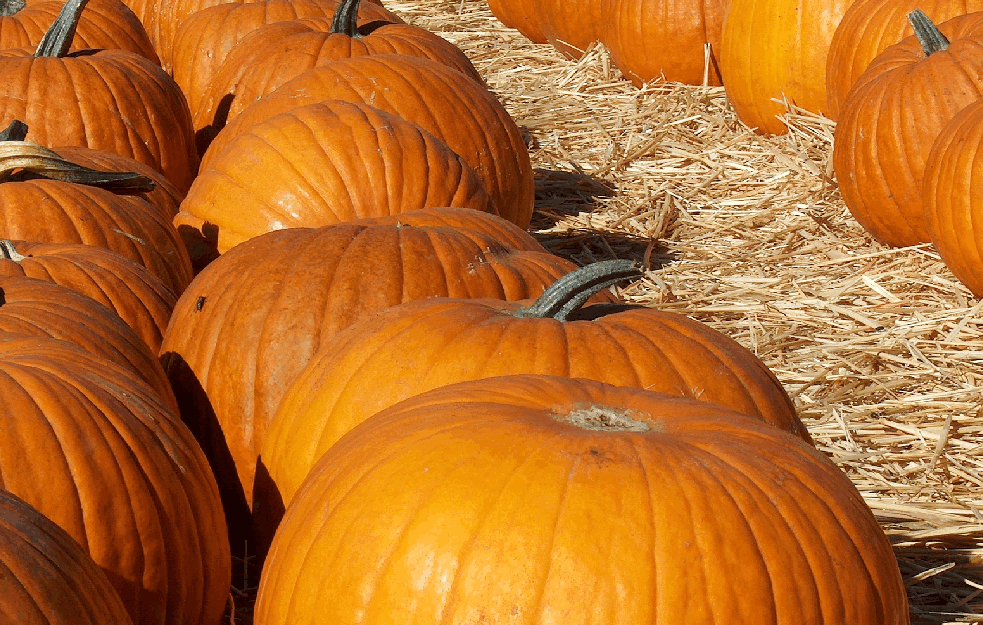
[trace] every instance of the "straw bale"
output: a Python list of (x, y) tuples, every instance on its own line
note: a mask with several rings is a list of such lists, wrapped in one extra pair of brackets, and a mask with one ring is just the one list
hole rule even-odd
[(693, 317), (734, 338), (760, 356), (784, 384), (819, 447), (850, 476), (892, 540), (908, 587), (913, 623), (983, 622), (983, 310), (983, 304), (959, 283), (928, 244), (895, 250), (878, 244), (850, 217), (833, 178), (831, 155), (835, 123), (792, 107), (783, 117), (791, 132), (781, 137), (759, 137), (738, 120), (722, 88), (655, 82), (639, 90), (621, 78), (602, 45), (591, 48), (579, 62), (565, 59), (549, 46), (533, 44), (495, 19), (482, 0), (386, 1), (386, 5), (409, 22), (434, 31), (464, 50), (524, 132), (537, 175), (536, 213), (531, 229), (550, 250), (581, 263), (616, 257), (644, 261), (648, 274), (620, 291), (627, 300)]

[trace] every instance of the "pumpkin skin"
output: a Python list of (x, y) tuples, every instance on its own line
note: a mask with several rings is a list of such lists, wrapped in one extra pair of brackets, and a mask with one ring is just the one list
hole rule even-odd
[(60, 340), (25, 338), (10, 334), (0, 337), (0, 414), (5, 434), (0, 440), (0, 487), (19, 496), (70, 534), (106, 573), (136, 625), (220, 624), (231, 579), (230, 554), (217, 488), (204, 456), (187, 429), (151, 388), (126, 369)]
[[(337, 0), (266, 0), (261, 2), (218, 4), (192, 14), (181, 22), (177, 30), (169, 58), (163, 64), (170, 71), (186, 96), (191, 112), (198, 109), (202, 96), (228, 54), (242, 38), (254, 30), (267, 24), (304, 18), (333, 16), (338, 4)], [(363, 2), (358, 9), (358, 25), (365, 26), (374, 22), (399, 23), (397, 18), (377, 4)]]
[(131, 621), (119, 597), (102, 570), (71, 536), (22, 500), (9, 492), (0, 489), (0, 621), (7, 623), (47, 625), (131, 625)]
[(29, 140), (42, 145), (73, 145), (112, 151), (146, 164), (163, 173), (182, 193), (186, 193), (197, 170), (198, 160), (194, 142), (194, 129), (186, 101), (177, 84), (158, 65), (135, 53), (117, 49), (90, 50), (61, 57), (33, 57), (34, 49), (4, 50), (0, 56), (0, 123), (4, 127), (16, 118), (29, 126)]
[[(404, 55), (371, 55), (337, 61), (306, 71), (244, 110), (215, 137), (202, 160), (203, 168), (237, 136), (253, 125), (280, 113), (305, 105), (332, 99), (367, 104), (416, 124), (445, 143), (476, 171), (501, 216), (523, 228), (527, 228), (532, 216), (534, 196), (534, 174), (521, 131), (497, 98), (485, 88), (456, 71), (432, 60)], [(204, 140), (213, 135), (222, 124), (217, 120), (199, 132)]]
[(273, 230), (294, 227), (319, 227), (360, 218), (399, 214), (418, 209), (444, 206), (463, 207), (498, 214), (476, 173), (445, 144), (416, 125), (367, 105), (334, 100), (296, 108), (254, 125), (231, 141), (199, 174), (174, 221), (189, 250), (205, 249), (192, 262), (198, 268), (245, 240)]
[(488, 236), (462, 228), (413, 226), (414, 213), (310, 229), (293, 228), (264, 234), (236, 246), (207, 266), (177, 302), (160, 353), (181, 407), (182, 417), (195, 433), (209, 457), (225, 497), (230, 526), (249, 527), (256, 462), (267, 427), (286, 389), (322, 344), (351, 323), (404, 301), (438, 296), (522, 299), (539, 295), (545, 286), (572, 269), (574, 263), (545, 252), (537, 243), (533, 250), (510, 249)]
[(31, 242), (0, 240), (0, 275), (14, 275), (37, 279), (61, 285), (88, 296), (116, 313), (143, 341), (154, 355), (158, 353), (164, 332), (177, 298), (176, 294), (159, 279), (140, 265), (111, 251), (94, 246), (74, 244), (50, 244)]
[(14, 275), (4, 275), (0, 271), (0, 293), (3, 297), (0, 307), (0, 332), (48, 337), (69, 342), (81, 346), (91, 353), (128, 368), (150, 385), (168, 406), (176, 408), (177, 404), (162, 365), (141, 338), (110, 309), (89, 297), (67, 287), (37, 279)]
[(642, 390), (546, 376), (509, 376), (443, 387), (397, 405), (368, 420), (338, 442), (316, 465), (285, 517), (264, 567), (255, 610), (256, 625), (518, 622), (696, 625), (727, 623), (783, 625), (906, 625), (909, 621), (906, 592), (890, 543), (852, 482), (825, 455), (780, 429), (718, 406)]
[[(120, 48), (138, 54), (159, 65), (159, 60), (146, 31), (134, 13), (124, 4), (118, 0), (90, 0), (81, 17), (72, 44), (73, 50)], [(0, 17), (0, 49), (20, 48), (25, 47), (36, 48), (44, 34), (63, 7), (64, 3), (52, 0), (29, 0), (24, 7), (12, 14), (4, 12)]]
[[(794, 406), (777, 379), (754, 355), (733, 340), (686, 316), (639, 307), (602, 307), (597, 318), (564, 320), (516, 314), (532, 302), (432, 298), (399, 305), (352, 325), (323, 345), (287, 390), (269, 426), (261, 452), (262, 462), (275, 487), (269, 494), (269, 510), (291, 504), (303, 480), (317, 460), (345, 434), (367, 418), (407, 398), (451, 383), (506, 375), (541, 374), (585, 379), (690, 397), (749, 414), (809, 440), (806, 429), (796, 416)], [(592, 306), (581, 311), (592, 316)]]
[(876, 58), (857, 82), (844, 103), (834, 142), (833, 165), (843, 198), (852, 215), (876, 239), (887, 246), (907, 246), (931, 241), (922, 196), (923, 175), (929, 151), (944, 126), (960, 110), (983, 96), (983, 12), (957, 17), (938, 26), (951, 43), (947, 49), (927, 56), (914, 35), (887, 49)]
[(538, 0), (488, 0), (488, 6), (494, 16), (500, 20), (505, 26), (516, 29), (534, 43), (547, 43), (547, 38), (543, 31), (543, 17), (538, 8)]
[(174, 225), (140, 197), (118, 195), (104, 189), (59, 181), (38, 179), (19, 182), (3, 182), (0, 187), (0, 238), (50, 243), (78, 243), (102, 247), (120, 254), (144, 266), (176, 293), (183, 291), (193, 277), (191, 259)]
[(976, 297), (983, 297), (983, 227), (983, 207), (978, 190), (983, 188), (983, 163), (979, 157), (983, 148), (983, 100), (966, 107), (944, 126), (932, 147), (926, 161), (923, 190), (923, 198), (931, 240), (940, 257), (960, 281), (969, 288)]
[(603, 21), (611, 16), (604, 13), (603, 7), (605, 0), (577, 0), (573, 6), (568, 2), (560, 0), (536, 0), (536, 9), (539, 15), (539, 24), (546, 41), (568, 58), (579, 59), (592, 44), (600, 39), (602, 30), (609, 30), (613, 25)]
[(724, 20), (719, 57), (721, 75), (726, 92), (740, 119), (761, 134), (784, 134), (788, 128), (778, 117), (786, 112), (783, 100), (814, 113), (824, 113), (827, 105), (826, 86), (826, 64), (830, 43), (836, 28), (852, 0), (731, 0)]
[(916, 9), (920, 9), (936, 23), (944, 22), (954, 17), (983, 10), (983, 0), (856, 0), (846, 11), (831, 40), (826, 69), (827, 95), (827, 117), (838, 121), (843, 103), (850, 89), (878, 54), (891, 45), (898, 43), (913, 33), (906, 15)]
[[(422, 28), (403, 24), (378, 23), (362, 30), (363, 35), (356, 37), (340, 31), (335, 33), (332, 20), (324, 18), (306, 18), (263, 25), (244, 37), (229, 53), (207, 87), (193, 112), (196, 129), (212, 122), (220, 110), (232, 99), (226, 118), (232, 119), (244, 108), (304, 71), (334, 61), (360, 56), (382, 54), (400, 54), (428, 58), (458, 71), (484, 86), (483, 81), (469, 59), (454, 45)], [(350, 0), (343, 0), (342, 9), (349, 9)]]
[(665, 80), (697, 85), (704, 84), (705, 60), (705, 43), (711, 45), (711, 58), (706, 73), (706, 85), (721, 85), (718, 57), (720, 53), (723, 22), (730, 0), (661, 0), (654, 2), (647, 0), (602, 0), (602, 13), (600, 39), (609, 47), (612, 61), (633, 84), (640, 86), (644, 83), (664, 76)]

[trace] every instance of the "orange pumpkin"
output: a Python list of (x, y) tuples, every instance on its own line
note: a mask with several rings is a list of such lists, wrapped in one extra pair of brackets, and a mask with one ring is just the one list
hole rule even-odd
[(909, 622), (907, 596), (892, 546), (854, 485), (829, 459), (795, 436), (742, 414), (704, 402), (583, 380), (515, 375), (446, 386), (393, 406), (353, 429), (318, 461), (284, 518), (264, 567), (255, 610), (255, 625), (522, 622), (701, 625), (721, 623), (792, 625), (905, 625)]

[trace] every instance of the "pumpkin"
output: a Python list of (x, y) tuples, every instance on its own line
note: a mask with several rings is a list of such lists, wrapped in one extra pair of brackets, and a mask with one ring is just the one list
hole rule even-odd
[(923, 175), (928, 154), (941, 129), (962, 108), (983, 97), (983, 13), (957, 17), (937, 27), (921, 12), (912, 12), (916, 35), (888, 48), (876, 58), (854, 86), (844, 104), (835, 134), (833, 165), (843, 198), (852, 215), (876, 239), (887, 246), (906, 246), (931, 241), (922, 199)]
[[(164, 402), (173, 408), (178, 407), (167, 377), (160, 362), (142, 339), (111, 310), (93, 299), (67, 287), (37, 279), (0, 272), (0, 333), (12, 333), (48, 337), (73, 343), (100, 357), (132, 370), (157, 392)], [(0, 260), (4, 265), (9, 261)]]
[(534, 43), (547, 43), (547, 38), (543, 31), (543, 25), (544, 17), (538, 8), (538, 0), (488, 0), (487, 4), (493, 15), (501, 21), (505, 26), (516, 29)]
[(164, 331), (178, 296), (160, 280), (140, 265), (111, 251), (94, 246), (75, 244), (57, 244), (0, 240), (0, 275), (17, 275), (46, 281), (61, 285), (88, 296), (116, 313), (144, 342), (153, 354), (158, 353)]
[(252, 125), (283, 112), (308, 104), (334, 99), (367, 104), (416, 124), (445, 143), (476, 171), (501, 216), (523, 228), (528, 226), (532, 215), (534, 195), (534, 175), (522, 134), (514, 121), (496, 97), (484, 87), (460, 73), (432, 60), (404, 55), (387, 54), (357, 57), (334, 62), (306, 71), (248, 107), (226, 126), (221, 119), (211, 120), (200, 132), (204, 145), (215, 137), (202, 161), (203, 168), (237, 136)]
[(109, 150), (147, 164), (164, 174), (182, 192), (187, 192), (198, 166), (190, 112), (179, 87), (158, 65), (128, 50), (105, 49), (68, 53), (72, 33), (85, 0), (70, 0), (37, 49), (4, 50), (0, 55), (0, 125), (16, 119), (25, 122), (30, 129), (30, 140), (43, 145), (73, 145)]
[(853, 0), (730, 0), (721, 33), (721, 46), (718, 57), (722, 79), (727, 95), (740, 119), (760, 134), (784, 134), (788, 127), (778, 118), (786, 112), (786, 103), (813, 113), (824, 113), (826, 109), (826, 62), (831, 40), (835, 30)]
[(63, 341), (0, 334), (0, 413), (4, 434), (0, 439), (0, 487), (20, 497), (71, 535), (107, 574), (135, 625), (219, 625), (231, 582), (230, 553), (216, 484), (202, 453), (185, 426), (150, 387), (129, 370)]
[(983, 187), (983, 163), (980, 158), (983, 147), (983, 99), (966, 107), (958, 113), (942, 128), (927, 157), (923, 185), (923, 198), (931, 241), (935, 249), (950, 270), (977, 297), (983, 297), (983, 227), (983, 206), (979, 192)]
[[(131, 172), (111, 173), (87, 171), (61, 159), (41, 146), (24, 142), (0, 141), (0, 238), (52, 243), (79, 243), (103, 247), (120, 254), (144, 266), (176, 293), (182, 292), (194, 276), (190, 258), (171, 219), (137, 195), (121, 194), (101, 187), (108, 185), (111, 189), (118, 177), (125, 187), (135, 180), (142, 185), (144, 181)], [(78, 180), (86, 184), (67, 181)]]
[[(243, 37), (263, 25), (302, 18), (333, 16), (338, 6), (337, 0), (266, 0), (261, 2), (225, 3), (205, 8), (190, 15), (179, 24), (169, 58), (164, 60), (164, 67), (170, 71), (187, 98), (191, 112), (198, 109), (202, 96), (228, 54)], [(377, 4), (366, 2), (358, 6), (358, 26), (363, 27), (376, 22), (399, 23), (398, 18)]]
[(906, 590), (890, 543), (852, 482), (825, 455), (783, 430), (720, 406), (644, 390), (558, 377), (513, 375), (446, 386), (408, 400), (374, 416), (346, 435), (318, 461), (287, 513), (265, 563), (255, 609), (255, 625), (509, 622), (703, 625), (710, 623), (905, 625), (909, 622)]
[(535, 5), (539, 18), (539, 25), (545, 40), (568, 58), (579, 59), (587, 49), (599, 39), (602, 31), (611, 28), (615, 25), (605, 22), (613, 16), (604, 12), (603, 7), (606, 0), (576, 0), (572, 3), (561, 0), (535, 0)]
[(731, 339), (685, 316), (632, 306), (581, 306), (596, 290), (639, 273), (628, 261), (609, 261), (585, 266), (554, 283), (535, 303), (434, 298), (409, 302), (365, 319), (325, 343), (288, 388), (270, 425), (261, 452), (261, 462), (272, 483), (256, 494), (257, 508), (261, 497), (274, 528), (278, 510), (292, 502), (301, 483), (320, 456), (360, 422), (402, 400), (450, 383), (510, 374), (543, 374), (588, 379), (691, 397), (749, 414), (810, 440), (781, 384), (757, 357)]
[(131, 625), (131, 621), (119, 597), (102, 570), (71, 536), (21, 499), (6, 491), (0, 489), (0, 621), (13, 624), (62, 625)]
[[(718, 60), (721, 49), (721, 40), (724, 17), (730, 0), (601, 0), (600, 38), (609, 48), (612, 61), (631, 82), (637, 86), (659, 78), (689, 84), (721, 85), (721, 78)], [(553, 15), (570, 15), (570, 11), (555, 11)]]
[[(88, 49), (117, 48), (128, 50), (140, 55), (155, 63), (159, 63), (158, 57), (142, 24), (128, 7), (118, 0), (88, 0), (87, 11), (80, 17), (72, 48), (80, 50)], [(62, 9), (65, 3), (55, 0), (5, 0), (0, 6), (0, 49), (28, 47), (36, 48), (48, 28)]]
[[(229, 522), (248, 528), (256, 462), (268, 423), (286, 390), (320, 346), (349, 324), (402, 302), (438, 296), (522, 299), (539, 295), (545, 286), (574, 267), (571, 262), (548, 253), (535, 242), (529, 249), (513, 249), (480, 232), (460, 227), (413, 226), (415, 212), (312, 229), (290, 228), (261, 235), (237, 245), (207, 266), (179, 299), (164, 337), (161, 357), (181, 406), (182, 416), (202, 443), (225, 493)], [(498, 218), (506, 232), (516, 228)]]
[(220, 108), (229, 120), (250, 104), (304, 71), (330, 62), (359, 56), (379, 54), (402, 54), (432, 59), (456, 70), (483, 85), (480, 76), (463, 52), (445, 40), (421, 28), (404, 24), (375, 23), (359, 31), (356, 18), (359, 0), (342, 0), (333, 19), (311, 18), (277, 22), (258, 27), (235, 45), (209, 83), (193, 113), (197, 128), (214, 119)]
[(850, 89), (877, 55), (884, 51), (888, 46), (898, 43), (913, 33), (906, 15), (916, 9), (920, 9), (936, 23), (943, 22), (960, 15), (983, 10), (983, 0), (856, 0), (845, 12), (831, 39), (826, 68), (827, 96), (826, 116), (838, 121), (843, 103)]
[(365, 217), (398, 214), (421, 208), (452, 206), (497, 213), (477, 174), (451, 149), (420, 127), (367, 105), (331, 100), (294, 109), (254, 125), (234, 140), (200, 172), (174, 221), (190, 250), (205, 250), (193, 259), (196, 269), (240, 242), (269, 231), (292, 227), (318, 227)]

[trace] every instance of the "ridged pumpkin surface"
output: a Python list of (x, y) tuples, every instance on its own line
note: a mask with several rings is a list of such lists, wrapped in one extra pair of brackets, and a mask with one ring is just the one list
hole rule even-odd
[(288, 389), (268, 430), (261, 457), (284, 505), (289, 505), (305, 476), (320, 456), (351, 429), (374, 414), (412, 396), (452, 383), (512, 374), (539, 374), (588, 379), (695, 398), (749, 414), (809, 439), (783, 387), (759, 359), (731, 339), (688, 317), (644, 308), (621, 307), (595, 319), (565, 321), (516, 314), (531, 303), (433, 298), (407, 303), (365, 319), (326, 343)]
[(833, 164), (843, 198), (852, 215), (877, 240), (888, 246), (905, 246), (928, 242), (931, 238), (922, 197), (923, 176), (929, 151), (945, 124), (963, 108), (983, 97), (983, 12), (954, 18), (938, 26), (951, 42), (948, 48), (927, 56), (914, 35), (890, 47), (877, 57), (857, 82), (843, 106), (841, 118), (837, 125), (833, 154)]
[(269, 422), (288, 387), (319, 348), (341, 330), (360, 319), (402, 302), (432, 297), (523, 299), (539, 295), (546, 286), (575, 267), (571, 262), (548, 253), (536, 243), (536, 250), (515, 250), (479, 232), (453, 228), (413, 225), (413, 212), (398, 216), (318, 228), (280, 230), (253, 238), (228, 251), (205, 268), (179, 300), (164, 338), (161, 355), (181, 405), (182, 415), (202, 441), (224, 489), (238, 489), (240, 504), (251, 505), (256, 461)]
[(21, 182), (3, 182), (0, 186), (0, 238), (50, 243), (78, 243), (106, 248), (140, 264), (162, 280), (176, 293), (182, 292), (194, 276), (190, 258), (174, 224), (140, 197), (118, 195), (103, 189), (58, 181), (39, 179)]
[(927, 158), (923, 189), (923, 198), (931, 240), (935, 249), (950, 270), (978, 297), (983, 297), (983, 200), (979, 191), (983, 186), (983, 100), (965, 107), (942, 129)]
[(178, 296), (159, 279), (140, 265), (115, 253), (100, 247), (76, 244), (52, 244), (16, 241), (0, 241), (0, 275), (18, 275), (58, 284), (88, 296), (116, 313), (149, 347), (153, 356), (158, 353), (163, 334)]
[(721, 73), (726, 92), (740, 119), (761, 134), (784, 134), (788, 128), (776, 117), (786, 112), (785, 101), (814, 113), (824, 113), (827, 105), (826, 84), (826, 61), (833, 33), (853, 0), (731, 0), (724, 20), (719, 58)]
[(131, 625), (131, 620), (106, 575), (72, 537), (21, 499), (6, 491), (0, 489), (0, 622), (27, 625)]
[(799, 439), (768, 424), (711, 404), (636, 389), (544, 376), (511, 376), (448, 386), (403, 402), (363, 423), (321, 457), (286, 516), (264, 566), (255, 613), (255, 625), (521, 623), (699, 625), (722, 623), (749, 625), (904, 625), (909, 622), (906, 592), (891, 545), (854, 485), (829, 459)]
[(838, 121), (843, 103), (851, 88), (878, 54), (890, 46), (914, 34), (906, 16), (915, 9), (920, 9), (937, 24), (957, 16), (983, 10), (983, 0), (856, 0), (846, 11), (832, 38), (827, 59), (827, 116)]
[(230, 552), (217, 488), (205, 458), (188, 430), (148, 386), (125, 369), (61, 341), (4, 336), (0, 337), (0, 416), (5, 434), (0, 439), (0, 487), (16, 494), (69, 533), (106, 572), (136, 625), (219, 625), (230, 586)]
[(502, 216), (523, 228), (528, 226), (532, 214), (534, 195), (534, 174), (521, 132), (497, 98), (485, 88), (460, 73), (432, 60), (402, 55), (372, 55), (338, 61), (304, 72), (243, 111), (216, 137), (203, 158), (203, 168), (233, 139), (251, 126), (280, 113), (308, 104), (334, 99), (367, 104), (416, 124), (445, 143), (475, 170)]
[[(180, 85), (188, 100), (190, 111), (197, 111), (203, 93), (225, 59), (238, 42), (251, 32), (264, 25), (303, 18), (320, 17), (331, 17), (337, 8), (338, 0), (266, 0), (258, 2), (218, 4), (190, 15), (179, 24), (169, 59), (165, 59), (165, 68), (169, 68), (176, 82)], [(359, 7), (359, 25), (365, 25), (372, 22), (389, 22), (394, 18), (393, 14), (370, 2), (363, 2)]]
[(296, 108), (256, 124), (238, 136), (200, 172), (174, 221), (184, 239), (194, 238), (221, 254), (245, 240), (273, 230), (294, 227), (319, 227), (360, 218), (399, 214), (418, 209), (451, 206), (498, 213), (475, 172), (444, 143), (416, 125), (368, 105), (332, 100)]
[(488, 0), (488, 6), (491, 11), (505, 26), (516, 29), (534, 43), (546, 43), (547, 39), (543, 31), (543, 16), (539, 10), (539, 0)]

